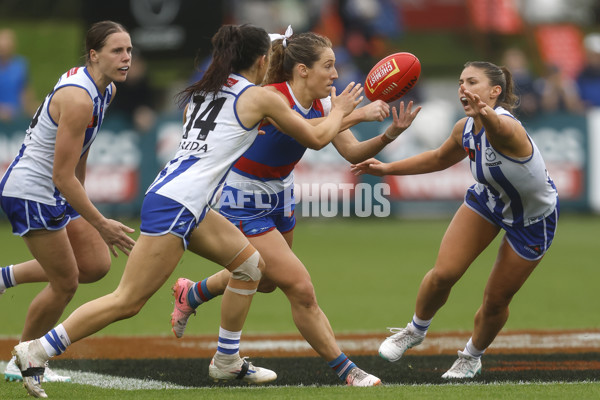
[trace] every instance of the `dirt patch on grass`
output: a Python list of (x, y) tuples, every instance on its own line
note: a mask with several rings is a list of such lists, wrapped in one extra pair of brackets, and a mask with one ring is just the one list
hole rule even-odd
[[(172, 336), (93, 336), (82, 340), (70, 346), (67, 352), (58, 358), (63, 359), (146, 359), (169, 358), (210, 358), (216, 352), (217, 338), (215, 334), (203, 336), (187, 336), (179, 340)], [(535, 354), (600, 352), (600, 330), (582, 331), (513, 331), (500, 334), (485, 354)], [(256, 357), (314, 357), (319, 356), (300, 335), (249, 335), (242, 335), (241, 354)], [(423, 343), (407, 352), (412, 355), (455, 355), (457, 350), (461, 350), (470, 336), (470, 332), (451, 332), (441, 333), (431, 332)], [(337, 334), (336, 338), (341, 349), (349, 355), (376, 355), (378, 348), (387, 335), (383, 333), (362, 333), (360, 334)], [(3, 359), (8, 359), (12, 349), (17, 342), (18, 338), (0, 338), (0, 353)]]

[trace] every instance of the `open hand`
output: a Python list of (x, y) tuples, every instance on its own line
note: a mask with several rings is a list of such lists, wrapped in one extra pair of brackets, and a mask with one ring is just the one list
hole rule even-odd
[(335, 87), (332, 87), (331, 96), (332, 108), (338, 108), (343, 111), (344, 115), (345, 116), (349, 115), (363, 99), (363, 96), (360, 96), (363, 90), (362, 85), (352, 82), (337, 96)]
[(372, 158), (359, 163), (351, 165), (351, 172), (355, 175), (372, 174), (370, 175), (381, 176), (386, 175), (385, 170), (387, 164), (383, 163), (376, 159)]
[(118, 254), (114, 247), (116, 247), (128, 256), (135, 243), (135, 241), (127, 235), (134, 232), (135, 230), (115, 220), (107, 219), (99, 232), (104, 240), (107, 244), (112, 254), (118, 258)]
[(418, 106), (413, 112), (413, 101), (409, 102), (405, 109), (404, 101), (400, 101), (398, 111), (397, 111), (395, 105), (392, 109), (392, 114), (393, 120), (392, 124), (388, 127), (385, 133), (386, 137), (391, 140), (395, 139), (410, 126), (417, 115), (420, 111), (422, 107)]
[(481, 115), (486, 116), (487, 112), (486, 107), (487, 109), (488, 104), (481, 100), (480, 96), (469, 91), (469, 90), (465, 89), (464, 85), (461, 84), (461, 88), (464, 96), (472, 109)]

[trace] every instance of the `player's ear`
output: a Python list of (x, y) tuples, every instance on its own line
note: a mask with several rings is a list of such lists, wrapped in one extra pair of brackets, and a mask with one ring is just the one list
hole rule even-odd
[(492, 99), (496, 99), (497, 98), (501, 95), (502, 91), (502, 89), (500, 85), (496, 85), (492, 87), (492, 88), (490, 96)]
[(258, 64), (260, 68), (264, 68), (265, 65), (268, 64), (268, 60), (269, 62), (267, 55), (261, 55), (258, 60)]
[(296, 67), (300, 77), (305, 78), (308, 76), (308, 69), (306, 65), (304, 64), (298, 64)]
[(98, 55), (96, 51), (97, 50), (91, 49), (89, 55), (90, 60), (93, 62), (97, 62), (98, 60)]

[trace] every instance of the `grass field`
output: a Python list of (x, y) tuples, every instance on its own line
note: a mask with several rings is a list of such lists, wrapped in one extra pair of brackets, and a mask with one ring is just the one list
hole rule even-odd
[[(435, 260), (438, 246), (449, 220), (384, 219), (300, 220), (295, 231), (295, 251), (311, 272), (319, 301), (336, 332), (385, 332), (385, 326), (403, 326), (413, 314), (415, 295), (422, 277)], [(561, 217), (558, 234), (549, 253), (514, 300), (505, 330), (600, 329), (600, 320), (597, 316), (600, 246), (600, 216), (566, 214)], [(462, 399), (466, 397), (486, 399), (521, 398), (535, 399), (596, 398), (600, 397), (600, 373), (589, 371), (585, 382), (563, 382), (559, 379), (521, 382), (517, 372), (509, 382), (477, 381), (471, 384), (445, 384), (427, 378), (420, 384), (404, 383), (363, 390), (327, 385), (275, 386), (260, 388), (226, 387), (210, 387), (179, 389), (162, 389), (129, 391), (80, 385), (44, 384), (52, 398), (82, 398), (97, 399), (121, 397), (135, 399), (237, 398), (241, 396), (265, 399), (298, 398), (407, 398), (417, 396), (429, 399)], [(172, 277), (147, 304), (140, 314), (132, 319), (116, 323), (102, 331), (99, 335), (170, 335), (169, 315), (172, 309), (170, 285), (180, 275), (197, 280), (216, 271), (218, 267), (188, 253)], [(471, 331), (474, 312), (480, 304), (483, 288), (498, 247), (496, 242), (475, 263), (455, 288), (447, 304), (436, 316), (430, 332)], [(280, 291), (272, 294), (256, 296), (243, 334), (295, 333), (287, 301)], [(31, 284), (10, 289), (2, 298), (0, 335), (17, 337), (22, 327), (27, 306), (41, 284)], [(82, 286), (68, 308), (68, 313), (85, 301), (107, 293), (117, 286), (126, 258), (120, 255), (107, 277), (99, 283)], [(0, 223), (0, 257), (2, 265), (18, 262), (30, 257), (21, 239), (11, 236), (7, 223)], [(190, 322), (189, 334), (217, 334), (220, 302), (214, 301), (203, 306), (197, 317)], [(0, 384), (0, 399), (25, 398), (25, 392), (18, 384)], [(206, 366), (204, 361), (197, 364), (197, 376), (204, 376)], [(287, 363), (292, 371), (301, 364)], [(155, 376), (163, 376), (159, 366)], [(495, 359), (490, 354), (488, 364)], [(9, 359), (6, 353), (0, 359)]]
[[(449, 385), (439, 386), (417, 385), (413, 386), (391, 385), (369, 388), (329, 387), (290, 387), (208, 388), (187, 390), (175, 390), (171, 389), (126, 391), (122, 390), (93, 388), (88, 386), (57, 384), (45, 384), (52, 399), (84, 399), (89, 400), (112, 399), (152, 400), (163, 399), (192, 400), (205, 399), (233, 400), (244, 398), (270, 400), (293, 399), (379, 399), (383, 400), (398, 399), (455, 400), (473, 399), (490, 400), (494, 399), (561, 400), (570, 398), (583, 399), (597, 399), (600, 394), (597, 383), (539, 384), (520, 383), (508, 384), (476, 385)], [(11, 385), (3, 399), (26, 399), (25, 390), (18, 385)]]
[[(300, 219), (295, 231), (294, 249), (311, 273), (319, 302), (336, 332), (381, 331), (387, 326), (404, 325), (412, 317), (415, 296), (422, 277), (433, 264), (439, 244), (449, 220), (398, 220), (390, 219)], [(600, 216), (566, 214), (561, 217), (555, 242), (543, 261), (513, 300), (510, 319), (504, 329), (567, 329), (600, 328), (600, 318), (589, 318), (597, 313), (600, 251)], [(139, 315), (129, 320), (115, 323), (100, 334), (123, 335), (145, 335), (170, 334), (168, 321), (172, 305), (170, 286), (179, 275), (197, 280), (218, 271), (218, 266), (188, 252), (184, 257), (172, 277), (150, 300)], [(484, 286), (497, 250), (496, 242), (480, 256), (455, 287), (447, 304), (438, 314), (431, 327), (432, 331), (471, 330), (473, 316), (481, 301)], [(255, 297), (244, 333), (280, 332), (297, 332), (290, 316), (288, 303), (281, 291)], [(0, 335), (19, 335), (28, 304), (36, 292), (40, 290), (42, 284), (29, 284), (9, 290), (0, 300), (4, 304), (10, 303), (10, 312), (3, 311)], [(112, 291), (117, 286), (127, 257), (120, 255), (114, 262), (111, 272), (100, 282), (81, 286), (68, 308), (68, 313), (84, 302)], [(22, 240), (10, 233), (8, 223), (0, 223), (0, 262), (4, 265), (21, 261), (30, 257)], [(219, 317), (219, 300), (202, 306), (202, 322), (195, 321), (191, 328), (194, 334), (217, 334)], [(128, 221), (130, 225), (137, 228), (137, 221)]]

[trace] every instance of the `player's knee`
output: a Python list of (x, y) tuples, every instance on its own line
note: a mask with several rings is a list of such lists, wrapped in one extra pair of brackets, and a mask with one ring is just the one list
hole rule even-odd
[(507, 309), (513, 296), (508, 296), (503, 294), (497, 293), (492, 293), (485, 291), (482, 306), (482, 312), (488, 315), (494, 315), (504, 313)]
[(231, 278), (227, 287), (228, 290), (241, 295), (250, 296), (254, 295), (256, 293), (259, 282), (262, 276), (262, 269), (264, 269), (264, 262), (257, 251), (249, 244), (236, 258), (229, 266), (231, 273)]
[(67, 276), (62, 276), (60, 280), (55, 280), (50, 282), (51, 287), (57, 297), (61, 298), (64, 303), (68, 303), (72, 299), (76, 292), (78, 288), (78, 274), (71, 274)]
[(273, 282), (271, 280), (265, 279), (264, 274), (263, 277), (259, 282), (258, 291), (262, 293), (270, 293), (274, 291), (277, 287), (277, 285)]
[(237, 280), (248, 282), (256, 282), (260, 281), (264, 267), (264, 262), (260, 256), (261, 255), (256, 250), (251, 254), (244, 260), (234, 269), (231, 271), (232, 275), (231, 274), (232, 279)]
[(117, 295), (115, 304), (113, 308), (119, 313), (117, 320), (130, 318), (138, 314), (146, 303), (147, 299), (137, 299), (132, 296), (119, 296)]
[(303, 280), (296, 282), (290, 287), (285, 291), (290, 301), (296, 304), (305, 308), (310, 308), (317, 307), (317, 301), (316, 296), (312, 282), (308, 279), (309, 280)]
[(106, 256), (100, 256), (88, 259), (78, 264), (79, 272), (79, 283), (92, 283), (97, 281), (103, 278), (110, 271), (111, 261), (110, 256), (107, 252)]
[(427, 278), (430, 284), (436, 289), (449, 289), (456, 283), (459, 278), (453, 274), (446, 270), (442, 268), (434, 268), (427, 273)]
[(80, 272), (79, 281), (81, 283), (91, 283), (96, 282), (106, 276), (110, 269), (110, 262), (105, 264), (99, 264), (95, 265), (91, 268), (82, 269)]
[(138, 302), (136, 303), (129, 303), (126, 308), (125, 306), (122, 310), (121, 313), (121, 318), (119, 319), (125, 319), (133, 317), (139, 313), (143, 307), (143, 306), (145, 302)]

